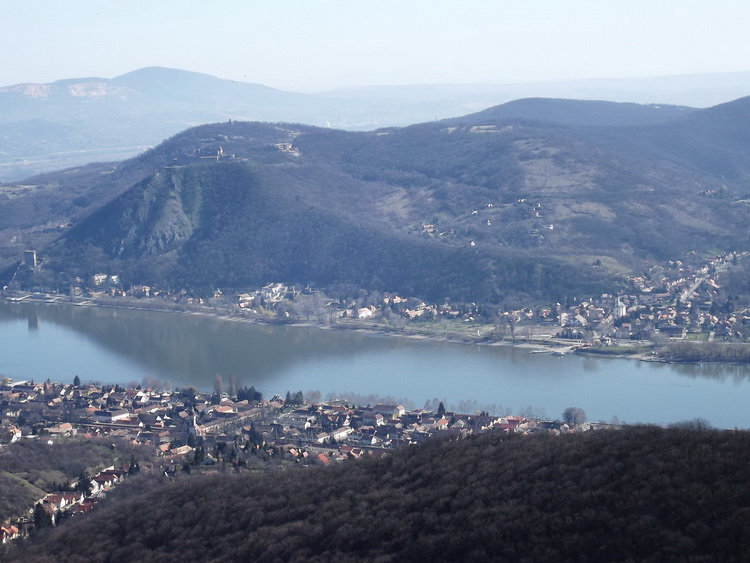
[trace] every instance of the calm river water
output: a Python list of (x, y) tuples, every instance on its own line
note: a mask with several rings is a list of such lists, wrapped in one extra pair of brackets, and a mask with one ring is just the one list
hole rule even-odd
[(590, 420), (665, 423), (702, 417), (718, 427), (750, 428), (750, 366), (658, 364), (619, 359), (599, 359), (575, 356), (555, 357), (545, 354), (530, 354), (528, 349), (455, 344), (312, 328), (264, 326), (185, 314), (32, 303), (0, 303), (0, 372), (17, 381), (31, 379), (70, 382), (76, 374), (84, 381), (127, 384), (149, 376), (178, 386), (191, 385), (211, 391), (215, 375), (238, 377), (244, 385), (253, 385), (267, 397), (277, 393), (317, 390), (323, 395), (349, 393), (373, 399), (389, 397), (421, 408), (429, 399), (443, 400), (448, 408), (490, 409), (500, 413), (531, 413), (560, 419), (563, 410), (571, 405), (584, 408)]

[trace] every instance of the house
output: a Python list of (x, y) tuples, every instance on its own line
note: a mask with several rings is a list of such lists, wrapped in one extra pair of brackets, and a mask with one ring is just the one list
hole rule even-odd
[(243, 293), (238, 295), (237, 297), (240, 308), (246, 308), (254, 306), (261, 296), (260, 292), (256, 292), (254, 293)]
[(186, 445), (175, 448), (171, 449), (170, 448), (169, 453), (172, 455), (176, 456), (180, 456), (185, 455), (191, 452), (194, 449), (191, 447)]
[(102, 490), (107, 490), (121, 481), (128, 474), (123, 470), (117, 470), (111, 467), (102, 471), (91, 479), (92, 488), (92, 492), (96, 493)]
[(437, 429), (438, 430), (446, 430), (448, 427), (449, 421), (445, 418), (443, 417), (435, 422), (433, 426), (433, 428)]
[(17, 526), (10, 525), (0, 527), (0, 542), (4, 544), (17, 538), (21, 535)]
[(362, 421), (365, 425), (372, 426), (382, 426), (389, 420), (397, 420), (406, 413), (405, 407), (401, 405), (393, 405), (377, 404), (370, 408), (362, 410)]
[(463, 419), (459, 419), (451, 425), (450, 426), (451, 429), (459, 430), (463, 430), (467, 429), (469, 425), (467, 421)]
[(277, 302), (282, 300), (288, 291), (288, 289), (285, 285), (280, 283), (274, 284), (269, 284), (265, 286), (261, 289), (261, 294), (264, 300), (272, 303)]
[(215, 416), (219, 417), (223, 417), (225, 418), (234, 416), (237, 414), (237, 410), (232, 406), (226, 405), (222, 405), (224, 406), (219, 406), (215, 408), (213, 412)]
[(342, 427), (337, 429), (330, 433), (330, 438), (337, 441), (344, 440), (347, 438), (352, 431), (352, 429), (348, 427)]
[(101, 286), (107, 281), (108, 275), (103, 273), (99, 273), (97, 274), (93, 274), (90, 279), (90, 284), (94, 286)]
[(113, 409), (109, 410), (95, 410), (93, 417), (96, 422), (107, 423), (113, 423), (119, 421), (129, 420), (130, 416), (129, 410), (121, 409)]
[(136, 297), (150, 297), (152, 288), (150, 286), (142, 285), (134, 285), (131, 289), (132, 295)]
[(341, 452), (346, 453), (349, 457), (353, 459), (357, 459), (361, 458), (364, 454), (364, 450), (361, 449), (361, 448), (351, 447), (345, 452)]
[(72, 514), (84, 514), (89, 512), (93, 508), (96, 503), (94, 499), (85, 499), (85, 500), (77, 504), (72, 507)]
[(73, 505), (82, 501), (86, 496), (82, 493), (54, 493), (46, 495), (41, 501), (41, 502), (55, 506), (57, 510), (68, 510)]
[(406, 408), (402, 405), (397, 405), (377, 404), (372, 407), (372, 410), (385, 416), (391, 419), (398, 419), (406, 413)]
[(50, 427), (46, 429), (51, 435), (66, 436), (76, 436), (77, 431), (71, 423), (62, 423)]
[(21, 439), (22, 433), (20, 429), (15, 425), (11, 424), (0, 428), (0, 443), (1, 443), (7, 440), (8, 443), (13, 443)]
[(357, 310), (356, 313), (357, 318), (361, 319), (365, 319), (370, 318), (373, 316), (373, 311), (369, 308), (365, 307)]
[(360, 445), (367, 446), (377, 446), (382, 444), (383, 440), (371, 432), (363, 432), (358, 442)]
[(212, 466), (219, 462), (218, 461), (215, 457), (210, 454), (206, 454), (205, 458), (200, 462), (201, 467), (202, 466)]

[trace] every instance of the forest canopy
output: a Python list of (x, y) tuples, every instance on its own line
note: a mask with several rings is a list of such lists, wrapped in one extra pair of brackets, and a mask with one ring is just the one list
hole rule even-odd
[[(10, 560), (61, 561), (264, 560), (309, 561), (398, 559), (444, 561), (469, 560), (555, 561), (576, 560), (744, 560), (750, 548), (750, 435), (745, 432), (719, 432), (701, 424), (686, 424), (667, 429), (647, 426), (574, 434), (519, 437), (494, 434), (459, 440), (432, 440), (418, 446), (397, 450), (384, 457), (280, 474), (192, 476), (166, 486), (157, 486), (105, 506), (89, 517), (65, 524), (10, 554)], [(138, 477), (121, 486), (138, 487)]]

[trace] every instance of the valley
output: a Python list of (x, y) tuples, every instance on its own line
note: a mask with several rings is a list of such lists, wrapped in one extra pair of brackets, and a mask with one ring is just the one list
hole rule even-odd
[(746, 561), (750, 552), (750, 79), (748, 67), (750, 3), (680, 3), (502, 2), (253, 3), (77, 2), (9, 3), (4, 6), (0, 79), (0, 561), (94, 563), (138, 561), (396, 562)]

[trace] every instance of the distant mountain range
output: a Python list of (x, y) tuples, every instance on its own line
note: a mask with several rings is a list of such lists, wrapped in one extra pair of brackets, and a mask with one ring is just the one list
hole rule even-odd
[(6, 235), (2, 258), (9, 261), (26, 247), (42, 249), (55, 270), (82, 277), (100, 271), (120, 274), (126, 283), (165, 284), (204, 293), (215, 287), (242, 288), (274, 280), (401, 292), (409, 295), (495, 302), (515, 297), (557, 300), (614, 289), (625, 274), (640, 273), (645, 260), (701, 258), (726, 250), (749, 250), (750, 97), (706, 109), (550, 99), (521, 100), (458, 118), (369, 132), (352, 132), (307, 126), (234, 121), (191, 128), (135, 158), (115, 166), (94, 165), (25, 181), (22, 185), (7, 188), (0, 204), (0, 227)]
[(47, 84), (20, 84), (0, 88), (0, 181), (13, 181), (39, 173), (94, 162), (115, 161), (132, 156), (191, 126), (219, 121), (240, 120), (297, 123), (350, 130), (369, 130), (387, 126), (401, 126), (462, 115), (520, 98), (532, 97), (592, 99), (698, 106), (707, 106), (750, 94), (750, 73), (739, 73), (634, 79), (491, 85), (429, 85), (352, 88), (316, 94), (287, 92), (255, 84), (230, 81), (188, 71), (154, 67), (137, 70), (115, 78), (74, 78)]

